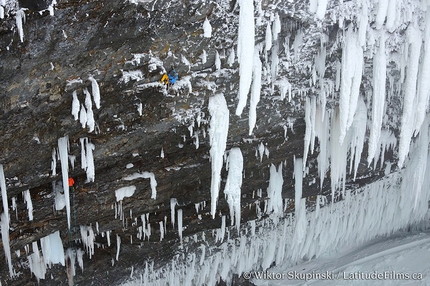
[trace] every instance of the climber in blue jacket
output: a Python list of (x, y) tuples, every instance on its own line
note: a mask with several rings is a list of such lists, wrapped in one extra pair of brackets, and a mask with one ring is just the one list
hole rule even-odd
[(172, 68), (172, 69), (168, 74), (169, 84), (171, 85), (175, 84), (175, 83), (178, 79), (178, 75), (176, 71)]

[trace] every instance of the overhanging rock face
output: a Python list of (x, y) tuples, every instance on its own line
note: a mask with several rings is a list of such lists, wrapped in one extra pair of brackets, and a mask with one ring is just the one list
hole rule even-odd
[[(376, 3), (372, 1), (311, 1), (305, 4), (286, 1), (88, 1), (6, 1), (0, 2), (0, 161), (6, 179), (0, 179), (2, 193), (1, 223), (0, 278), (2, 285), (16, 285), (28, 282), (49, 285), (119, 284), (129, 279), (148, 284), (206, 285), (246, 283), (238, 278), (243, 271), (267, 268), (275, 264), (292, 264), (314, 257), (339, 246), (352, 245), (428, 219), (429, 182), (428, 131), (430, 14), (425, 4), (398, 0)], [(161, 76), (172, 68), (179, 73), (179, 81), (168, 88), (160, 82)], [(68, 177), (75, 178), (74, 188), (66, 187)]]

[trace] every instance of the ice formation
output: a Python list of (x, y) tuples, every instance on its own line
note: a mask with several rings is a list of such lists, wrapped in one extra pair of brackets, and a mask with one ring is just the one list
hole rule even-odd
[(255, 34), (254, 27), (254, 4), (252, 0), (240, 0), (239, 3), (240, 7), (239, 20), (238, 43), (237, 48), (238, 61), (240, 66), (239, 72), (240, 76), (239, 87), (239, 101), (236, 110), (236, 115), (240, 116), (246, 104), (249, 91), (251, 86), (254, 54), (254, 38)]
[(270, 168), (270, 178), (269, 185), (267, 189), (267, 195), (269, 199), (268, 204), (267, 211), (275, 215), (279, 215), (283, 212), (282, 189), (283, 181), (282, 168), (282, 164), (278, 165), (278, 171), (275, 166), (272, 164)]
[(31, 198), (29, 189), (23, 192), (23, 197), (25, 202), (26, 202), (28, 213), (28, 217), (29, 221), (32, 221), (33, 219), (33, 207)]
[(59, 138), (58, 141), (58, 146), (60, 161), (61, 161), (62, 179), (63, 188), (65, 199), (66, 210), (67, 216), (68, 226), (69, 230), (71, 226), (70, 221), (70, 203), (69, 188), (68, 181), (69, 177), (68, 173), (69, 169), (68, 164), (68, 156), (69, 144), (69, 140), (68, 136), (64, 136), (66, 137)]
[(229, 152), (229, 156), (227, 162), (228, 175), (224, 191), (229, 205), (230, 213), (231, 225), (235, 224), (238, 231), (240, 226), (241, 210), (241, 206), (240, 202), (241, 194), (242, 179), (243, 167), (243, 158), (241, 150), (238, 148), (232, 148)]
[(209, 104), (208, 108), (211, 116), (209, 133), (210, 139), (210, 145), (211, 147), (210, 152), (212, 173), (211, 184), (211, 212), (213, 218), (215, 216), (216, 208), (220, 186), (221, 175), (221, 171), (223, 164), (223, 158), (226, 148), (226, 144), (229, 125), (229, 111), (224, 96), (221, 94), (217, 94), (209, 99)]
[(134, 193), (136, 189), (136, 187), (134, 186), (129, 186), (127, 187), (123, 187), (115, 191), (116, 201), (118, 202), (122, 200), (123, 200), (124, 197), (131, 197)]
[(205, 18), (205, 20), (203, 24), (204, 35), (203, 36), (207, 38), (210, 38), (212, 35), (212, 27), (209, 22), (207, 18)]
[(151, 179), (150, 180), (150, 184), (152, 193), (151, 196), (152, 199), (156, 199), (157, 193), (156, 186), (157, 188), (157, 181), (156, 181), (154, 173), (150, 172), (144, 172), (140, 173), (135, 173), (124, 178), (124, 180), (128, 180), (126, 181), (133, 180), (139, 178)]
[(253, 78), (251, 90), (250, 106), (249, 113), (249, 135), (251, 135), (256, 123), (257, 115), (257, 105), (260, 100), (261, 88), (262, 66), (261, 61), (259, 57), (259, 53), (256, 48), (254, 52), (253, 69)]

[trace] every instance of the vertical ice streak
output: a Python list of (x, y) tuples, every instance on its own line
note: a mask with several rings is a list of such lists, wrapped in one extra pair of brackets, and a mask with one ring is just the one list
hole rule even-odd
[(238, 46), (237, 49), (238, 61), (240, 66), (239, 71), (240, 78), (239, 87), (239, 100), (236, 111), (236, 115), (240, 116), (246, 104), (248, 94), (250, 89), (252, 78), (252, 72), (254, 52), (254, 39), (255, 35), (254, 22), (254, 4), (252, 0), (239, 0), (240, 9), (239, 16)]
[(356, 108), (362, 76), (363, 62), (363, 50), (359, 44), (357, 33), (353, 31), (351, 27), (346, 31), (345, 44), (342, 51), (341, 76), (339, 105), (340, 129), (339, 138), (340, 144), (341, 146), (348, 130), (352, 123)]
[(283, 211), (282, 188), (283, 184), (282, 167), (282, 163), (278, 167), (278, 171), (275, 166), (276, 165), (271, 164), (270, 171), (270, 176), (269, 185), (267, 189), (268, 198), (269, 198), (267, 213), (273, 212), (274, 215), (280, 215)]
[(91, 80), (92, 90), (92, 95), (94, 99), (95, 105), (97, 109), (100, 109), (100, 91), (99, 86), (96, 80), (91, 76), (89, 78), (90, 82)]
[(409, 26), (407, 33), (407, 40), (406, 45), (410, 45), (409, 52), (408, 63), (406, 73), (406, 77), (403, 88), (404, 92), (403, 112), (401, 120), (401, 125), (399, 145), (399, 157), (398, 166), (402, 167), (407, 155), (409, 151), (411, 139), (414, 131), (414, 111), (416, 91), (418, 73), (422, 38), (420, 30), (414, 26)]
[(208, 108), (211, 116), (209, 132), (211, 149), (210, 152), (212, 175), (211, 180), (211, 212), (213, 219), (215, 216), (216, 208), (220, 186), (221, 175), (221, 171), (223, 164), (223, 158), (226, 147), (226, 145), (229, 123), (229, 111), (224, 96), (221, 94), (217, 94), (209, 99), (209, 104)]
[(425, 117), (426, 111), (428, 109), (430, 96), (430, 6), (426, 13), (426, 22), (424, 38), (424, 47), (422, 50), (422, 54), (420, 64), (419, 75), (418, 79), (417, 102), (416, 106), (417, 108), (415, 115), (415, 123), (414, 134), (416, 134), (420, 129)]
[(20, 41), (23, 42), (24, 35), (23, 28), (23, 22), (25, 22), (25, 13), (23, 9), (20, 9), (16, 11), (15, 20), (16, 18), (16, 23), (18, 31), (19, 37), (20, 37)]
[(253, 130), (255, 126), (257, 116), (256, 113), (257, 106), (259, 101), (260, 101), (261, 87), (262, 68), (262, 64), (260, 59), (258, 50), (256, 48), (254, 52), (253, 71), (253, 78), (252, 85), (250, 102), (249, 119), (249, 135), (251, 135)]
[(75, 90), (73, 93), (72, 110), (72, 112), (71, 112), (74, 117), (75, 120), (78, 120), (79, 116), (80, 103), (77, 97), (77, 93)]
[(2, 197), (3, 209), (4, 211), (1, 215), (1, 219), (0, 224), (1, 230), (2, 242), (6, 259), (8, 264), (10, 277), (14, 277), (14, 272), (11, 259), (10, 243), (9, 230), (9, 223), (10, 219), (8, 209), (9, 211), (8, 203), (6, 185), (6, 183), (2, 164), (0, 164), (0, 184)]
[(182, 233), (183, 229), (182, 222), (183, 224), (182, 218), (183, 220), (182, 213), (182, 209), (178, 209), (178, 214), (177, 212), (178, 218), (178, 232), (181, 244), (182, 242)]
[(64, 136), (66, 137), (59, 138), (58, 141), (58, 147), (61, 164), (63, 188), (64, 192), (66, 205), (66, 209), (68, 225), (68, 229), (70, 230), (70, 199), (69, 195), (68, 176), (68, 147), (69, 141), (68, 136)]
[(368, 147), (368, 156), (367, 160), (369, 166), (374, 158), (374, 157), (378, 144), (381, 131), (383, 116), (384, 106), (386, 94), (386, 67), (387, 63), (385, 47), (385, 38), (382, 32), (381, 35), (379, 47), (373, 59), (373, 76), (372, 81), (373, 89), (372, 112), (372, 123), (370, 129), (370, 133)]
[(31, 198), (29, 190), (27, 190), (23, 192), (24, 201), (26, 202), (27, 207), (28, 211), (28, 215), (29, 221), (32, 221), (33, 219), (33, 207)]
[(230, 211), (231, 225), (235, 224), (238, 231), (240, 226), (241, 212), (241, 193), (243, 166), (243, 158), (241, 150), (237, 147), (230, 149), (228, 160), (228, 175), (225, 187), (224, 192), (226, 196)]

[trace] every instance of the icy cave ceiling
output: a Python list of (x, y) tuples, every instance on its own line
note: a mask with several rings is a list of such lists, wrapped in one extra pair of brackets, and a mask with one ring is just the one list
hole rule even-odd
[[(229, 239), (245, 235), (242, 226), (262, 221), (275, 213), (279, 219), (298, 212), (294, 202), (304, 197), (309, 210), (318, 209), (320, 198), (333, 202), (345, 198), (344, 189), (357, 189), (391, 175), (392, 184), (402, 180), (396, 175), (408, 161), (409, 149), (428, 126), (426, 115), (429, 96), (430, 22), (425, 1), (329, 1), (325, 0), (297, 1), (175, 1), (79, 1), (30, 1), (0, 0), (0, 159), (5, 175), (0, 213), (10, 213), (2, 216), (2, 240), (0, 250), (0, 280), (3, 285), (36, 284), (39, 279), (43, 285), (93, 285), (118, 284), (149, 263), (151, 269), (162, 269), (175, 257), (201, 249), (198, 238), (206, 237), (205, 246), (219, 245), (227, 234), (218, 230), (226, 225)], [(224, 151), (231, 156), (230, 165), (236, 167), (241, 154), (243, 162), (236, 177), (243, 177), (239, 198), (226, 196), (225, 186), (230, 184)], [(59, 251), (52, 244), (61, 240), (68, 266), (33, 254), (49, 247), (42, 244), (50, 236), (52, 251)], [(172, 66), (179, 73), (179, 82), (168, 89), (158, 81)], [(76, 180), (75, 190), (67, 194), (68, 189), (61, 186), (68, 174)], [(208, 284), (223, 283), (225, 276), (219, 274), (214, 279), (198, 280)], [(303, 173), (301, 196), (297, 196), (298, 173)], [(238, 215), (231, 212), (234, 199), (239, 199)], [(241, 218), (237, 233), (233, 216)], [(76, 258), (75, 270), (69, 265)], [(8, 252), (6, 236), (11, 240)], [(178, 217), (182, 215), (180, 231)]]

